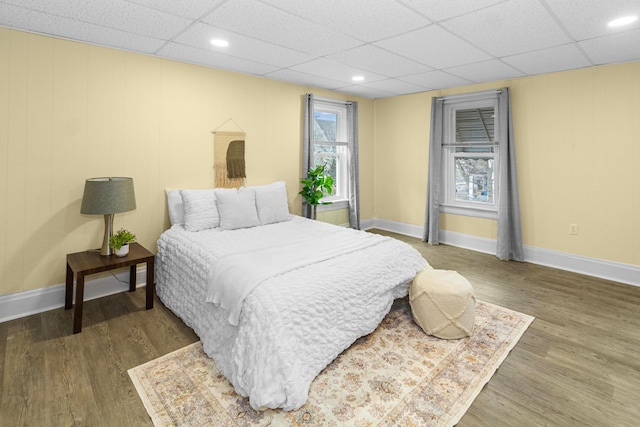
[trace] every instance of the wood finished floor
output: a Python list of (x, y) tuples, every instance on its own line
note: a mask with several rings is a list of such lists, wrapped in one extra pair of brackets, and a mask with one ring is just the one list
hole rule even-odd
[[(640, 288), (530, 264), (498, 261), (494, 256), (443, 245), (435, 247), (408, 237), (392, 235), (417, 247), (434, 268), (456, 270), (469, 279), (478, 298), (532, 315), (536, 319), (464, 416), (458, 426), (640, 426)], [(196, 335), (156, 299), (154, 309), (146, 312), (144, 289), (132, 293), (125, 292), (85, 303), (82, 334), (72, 335), (72, 312), (59, 309), (0, 324), (0, 426), (152, 426), (151, 422), (127, 374), (128, 369), (197, 341)]]

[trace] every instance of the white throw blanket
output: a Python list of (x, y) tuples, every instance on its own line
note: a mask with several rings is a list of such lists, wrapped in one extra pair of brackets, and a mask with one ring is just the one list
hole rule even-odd
[(310, 236), (298, 241), (271, 247), (263, 247), (226, 255), (219, 258), (214, 264), (209, 275), (207, 294), (207, 302), (218, 304), (229, 313), (228, 322), (234, 326), (238, 325), (244, 300), (254, 288), (267, 279), (313, 264), (317, 263), (378, 244), (389, 239), (383, 236), (344, 229), (321, 236)]

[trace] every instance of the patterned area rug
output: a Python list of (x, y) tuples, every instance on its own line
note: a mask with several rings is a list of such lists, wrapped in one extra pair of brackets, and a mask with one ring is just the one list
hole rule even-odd
[(405, 299), (397, 303), (376, 330), (371, 334), (358, 340), (319, 374), (312, 384), (307, 403), (297, 411), (287, 412), (279, 410), (255, 411), (248, 405), (248, 400), (237, 395), (231, 385), (217, 369), (213, 361), (205, 355), (199, 342), (129, 370), (129, 374), (155, 426), (444, 426), (456, 424), (531, 323), (533, 317), (477, 300), (475, 324), (472, 337), (460, 340), (441, 340), (427, 335), (413, 322), (409, 305)]

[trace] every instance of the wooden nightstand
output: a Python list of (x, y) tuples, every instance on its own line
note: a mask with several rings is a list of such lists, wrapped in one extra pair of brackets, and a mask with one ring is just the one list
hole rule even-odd
[(73, 334), (81, 332), (82, 324), (83, 301), (85, 276), (98, 273), (126, 267), (130, 267), (129, 291), (133, 293), (136, 289), (136, 265), (142, 263), (146, 263), (146, 310), (153, 308), (154, 282), (154, 255), (138, 243), (131, 243), (129, 253), (126, 257), (102, 256), (99, 250), (90, 250), (67, 255), (65, 302), (65, 309), (71, 309), (73, 304), (73, 294), (74, 274), (76, 274), (76, 292), (73, 330)]

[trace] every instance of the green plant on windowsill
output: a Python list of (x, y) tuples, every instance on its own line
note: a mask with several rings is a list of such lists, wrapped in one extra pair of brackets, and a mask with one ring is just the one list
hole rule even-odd
[(136, 235), (125, 229), (120, 229), (117, 233), (113, 234), (109, 239), (109, 244), (112, 249), (116, 250), (120, 250), (122, 247), (124, 245), (135, 242)]
[(317, 219), (317, 208), (318, 204), (327, 205), (331, 204), (331, 202), (321, 202), (321, 199), (330, 194), (331, 196), (334, 182), (332, 177), (324, 174), (325, 165), (320, 165), (315, 168), (308, 171), (307, 178), (302, 179), (300, 181), (303, 185), (302, 191), (299, 192), (302, 196), (312, 207), (312, 219)]

